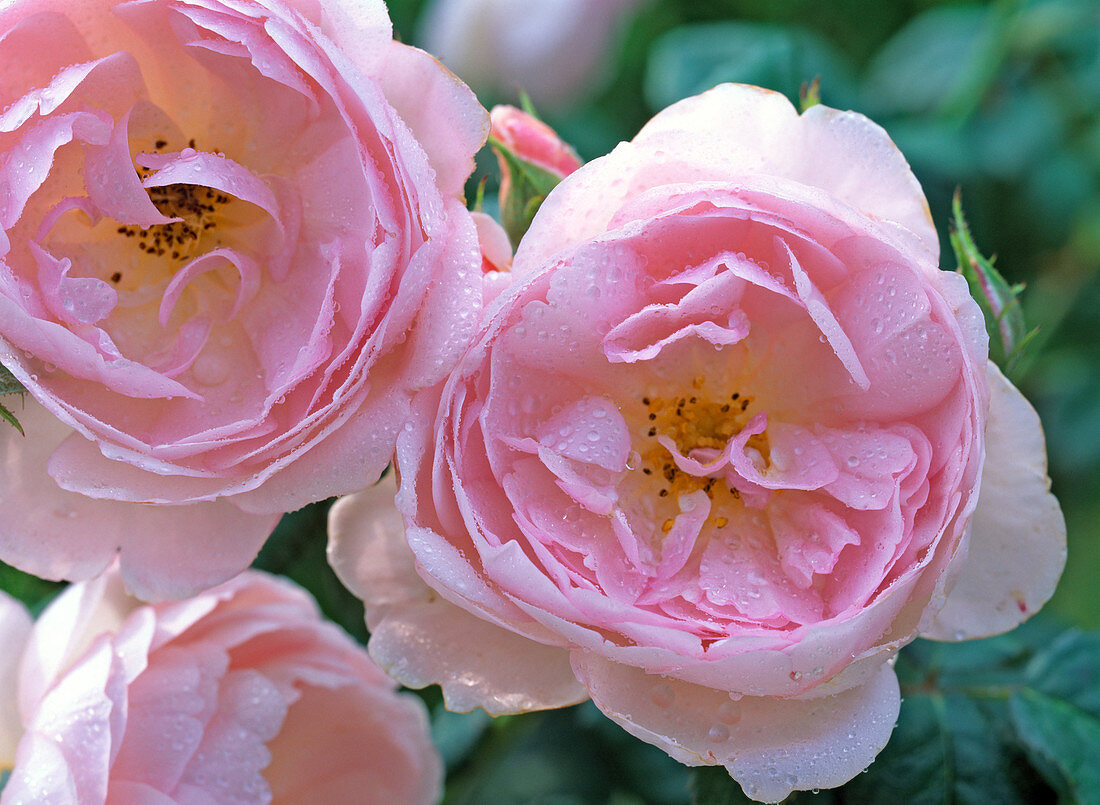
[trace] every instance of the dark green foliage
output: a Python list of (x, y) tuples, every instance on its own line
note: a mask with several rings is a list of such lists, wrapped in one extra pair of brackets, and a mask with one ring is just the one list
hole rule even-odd
[(64, 587), (64, 583), (45, 580), (19, 570), (9, 565), (0, 562), (0, 590), (23, 602), (28, 608), (33, 616), (37, 616), (45, 607)]
[(326, 561), (327, 537), (326, 522), (331, 500), (311, 504), (283, 517), (253, 563), (254, 568), (288, 577), (308, 590), (316, 599), (324, 615), (338, 624), (359, 641), (365, 644), (367, 636), (364, 620), (362, 603), (343, 586)]
[(957, 260), (957, 269), (966, 279), (972, 296), (981, 308), (989, 335), (989, 356), (1009, 377), (1013, 377), (1026, 348), (1039, 331), (1026, 329), (1020, 298), (1024, 285), (1009, 285), (993, 264), (993, 259), (984, 256), (974, 242), (962, 210), (961, 194), (956, 192), (952, 207), (952, 221), (950, 229), (950, 241)]

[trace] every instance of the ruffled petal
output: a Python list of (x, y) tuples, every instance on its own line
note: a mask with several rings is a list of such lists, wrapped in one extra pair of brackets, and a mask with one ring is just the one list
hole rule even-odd
[(365, 601), (368, 625), (372, 633), (369, 645), (371, 656), (401, 683), (413, 688), (440, 683), (448, 708), (461, 713), (481, 707), (493, 715), (559, 707), (583, 701), (588, 696), (571, 671), (567, 651), (537, 643), (478, 618), (437, 595), (416, 575), (412, 553), (405, 542), (403, 525), (392, 500), (396, 487), (391, 475), (369, 490), (339, 501), (330, 512), (330, 561), (341, 579)]

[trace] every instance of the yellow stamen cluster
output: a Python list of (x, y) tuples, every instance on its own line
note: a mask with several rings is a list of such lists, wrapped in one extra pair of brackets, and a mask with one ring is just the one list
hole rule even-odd
[[(706, 376), (697, 376), (692, 382), (692, 392), (668, 398), (648, 395), (640, 399), (646, 411), (642, 434), (646, 448), (639, 451), (642, 457), (640, 465), (643, 474), (663, 479), (657, 493), (659, 498), (674, 498), (702, 489), (717, 506), (712, 507), (713, 512), (740, 499), (740, 492), (719, 478), (693, 475), (680, 469), (668, 449), (658, 442), (659, 435), (671, 439), (682, 454), (687, 455), (695, 448), (711, 448), (720, 452), (732, 437), (740, 432), (750, 417), (751, 398), (736, 392), (714, 396), (708, 393)], [(767, 450), (766, 438), (760, 434), (749, 439), (749, 443), (765, 455)], [(715, 528), (723, 528), (730, 522), (726, 516), (714, 516), (711, 521)], [(661, 529), (666, 534), (672, 529), (675, 520), (668, 518), (662, 524)]]
[[(216, 227), (218, 210), (231, 201), (230, 197), (214, 189), (202, 185), (175, 184), (148, 189), (150, 200), (164, 216), (184, 219), (170, 224), (152, 226), (146, 229), (133, 225), (118, 227), (117, 233), (137, 240), (138, 249), (152, 256), (167, 257), (173, 261), (188, 261), (194, 254), (201, 234)], [(154, 172), (146, 168), (137, 167), (138, 174), (144, 180)], [(168, 145), (162, 138), (154, 143), (154, 151), (160, 152)], [(116, 284), (122, 280), (122, 272), (115, 272), (109, 279)], [(194, 149), (195, 141), (190, 140), (189, 147)]]

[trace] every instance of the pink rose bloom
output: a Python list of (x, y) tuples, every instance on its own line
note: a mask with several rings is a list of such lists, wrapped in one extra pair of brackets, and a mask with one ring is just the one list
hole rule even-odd
[(962, 276), (938, 270), (937, 240), (924, 197), (904, 159), (881, 129), (860, 115), (816, 106), (800, 116), (781, 94), (727, 84), (661, 112), (635, 139), (566, 178), (544, 203), (514, 259), (515, 284), (498, 300), (477, 342), (442, 388), (420, 394), (397, 445), (400, 518), (379, 488), (345, 499), (332, 512), (331, 554), (338, 572), (366, 602), (373, 657), (405, 684), (441, 683), (450, 707), (501, 713), (564, 705), (587, 697), (624, 728), (688, 765), (722, 764), (755, 800), (778, 801), (791, 791), (840, 786), (868, 765), (889, 739), (900, 705), (892, 659), (916, 634), (943, 639), (978, 637), (1010, 629), (1040, 607), (1053, 591), (1065, 557), (1064, 519), (1049, 489), (1042, 432), (1034, 410), (986, 359), (988, 337)]
[(527, 92), (539, 106), (560, 108), (598, 85), (614, 35), (643, 0), (437, 0), (425, 9), (420, 36), (425, 47), (478, 90), (501, 96), (514, 96), (518, 88)]
[[(517, 156), (546, 172), (561, 179), (576, 171), (582, 164), (575, 151), (567, 144), (561, 140), (553, 129), (540, 120), (515, 107), (499, 104), (490, 111), (491, 136), (499, 141)], [(505, 206), (511, 185), (511, 173), (507, 162), (498, 155), (498, 162), (501, 175), (499, 194), (501, 208)]]
[(396, 686), (343, 631), (322, 619), (310, 596), (284, 580), (250, 571), (189, 601), (144, 606), (125, 594), (116, 571), (69, 588), (32, 625), (24, 607), (0, 592), (0, 630), (6, 650), (0, 669), (0, 763), (13, 770), (0, 802), (55, 805), (105, 803), (334, 803), (432, 803), (441, 797), (442, 762), (429, 737), (426, 710), (418, 697), (396, 693)]
[(247, 565), (282, 512), (374, 482), (387, 463), (413, 391), (442, 380), (472, 336), (481, 296), (476, 230), (460, 199), (473, 155), (487, 136), (487, 116), (469, 90), (429, 55), (394, 41), (382, 0), (87, 0), (13, 0), (0, 9), (0, 358), (31, 394), (19, 415), (28, 437), (0, 427), (0, 558), (45, 578), (85, 579), (100, 573), (118, 552), (126, 587), (143, 598), (179, 597), (224, 580)]

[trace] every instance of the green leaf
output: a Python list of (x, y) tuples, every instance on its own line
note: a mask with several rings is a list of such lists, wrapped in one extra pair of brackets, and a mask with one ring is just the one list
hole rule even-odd
[(502, 172), (506, 170), (510, 177), (510, 188), (506, 196), (501, 198), (501, 221), (514, 247), (518, 245), (531, 223), (536, 212), (552, 189), (561, 181), (560, 177), (524, 159), (496, 138), (490, 137), (489, 144), (500, 160)]
[(1011, 732), (1003, 727), (1003, 702), (986, 702), (961, 694), (945, 694), (932, 690), (906, 696), (894, 734), (887, 746), (865, 774), (858, 776), (845, 787), (846, 797), (858, 802), (887, 804), (903, 800), (909, 805), (938, 805), (943, 802), (961, 805), (1029, 805), (1031, 793), (1016, 780), (1027, 775), (1016, 771), (1022, 760), (1012, 744)]
[[(19, 380), (12, 375), (8, 369), (0, 365), (0, 396), (17, 393), (20, 394), (26, 393), (26, 390)], [(25, 435), (23, 428), (14, 414), (11, 410), (2, 404), (0, 404), (0, 418), (5, 420), (18, 430), (21, 435)]]
[(1027, 330), (1019, 298), (1023, 285), (1010, 286), (993, 265), (993, 260), (983, 256), (975, 244), (962, 210), (961, 195), (957, 190), (952, 207), (953, 216), (950, 239), (958, 264), (956, 270), (966, 278), (971, 294), (982, 310), (990, 338), (990, 358), (1011, 378), (1024, 350), (1037, 333), (1037, 329)]
[(1026, 685), (1015, 691), (1010, 702), (1011, 714), (1016, 730), (1031, 760), (1053, 786), (1059, 789), (1070, 801), (1085, 803), (1100, 802), (1100, 702), (1100, 633), (1069, 630), (1050, 642), (1048, 649), (1036, 655), (1027, 666), (1025, 673)]
[(1055, 767), (1060, 774), (1060, 780), (1051, 780), (1072, 802), (1090, 805), (1100, 802), (1100, 719), (1068, 702), (1056, 699), (1033, 690), (1025, 690), (1013, 696), (1011, 703), (1012, 716), (1020, 737), (1030, 752), (1043, 759), (1045, 768)]
[(938, 114), (957, 119), (967, 116), (978, 106), (996, 75), (1005, 53), (1007, 19), (999, 9), (975, 5), (955, 5), (929, 10), (912, 20), (884, 45), (869, 65), (863, 89), (863, 100), (874, 116)]
[(1022, 734), (1018, 698), (1032, 703), (1038, 698), (1064, 703), (1095, 722), (1100, 703), (1100, 635), (1065, 629), (1038, 617), (1005, 636), (960, 643), (941, 643), (919, 640), (902, 650), (896, 668), (901, 683), (903, 700), (899, 722), (890, 742), (870, 768), (843, 788), (844, 801), (891, 804), (904, 797), (907, 805), (942, 803), (1015, 803), (1054, 802), (1055, 795), (1047, 783), (1061, 780), (1062, 772)]
[(6, 367), (0, 365), (0, 395), (4, 395), (14, 393), (25, 393), (26, 389), (17, 378), (16, 379)]
[(650, 109), (657, 110), (725, 82), (752, 84), (782, 92), (794, 103), (798, 103), (802, 85), (820, 77), (824, 101), (832, 106), (849, 107), (856, 101), (851, 69), (826, 40), (814, 33), (798, 28), (756, 23), (725, 22), (682, 26), (660, 37), (650, 51), (645, 74), (645, 96)]
[(62, 582), (49, 581), (24, 572), (4, 563), (0, 562), (0, 589), (23, 602), (36, 617), (66, 585)]

